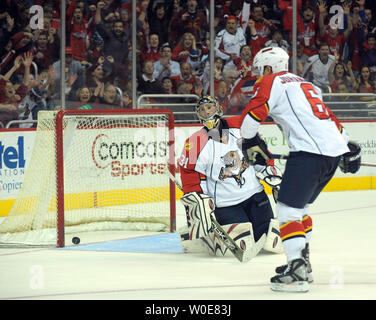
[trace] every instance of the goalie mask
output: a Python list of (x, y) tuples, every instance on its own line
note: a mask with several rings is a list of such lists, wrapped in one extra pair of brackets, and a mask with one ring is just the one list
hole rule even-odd
[(196, 111), (198, 118), (203, 125), (209, 130), (210, 130), (216, 127), (219, 121), (223, 115), (223, 110), (222, 106), (218, 103), (216, 99), (210, 96), (203, 96), (198, 102), (196, 106)]

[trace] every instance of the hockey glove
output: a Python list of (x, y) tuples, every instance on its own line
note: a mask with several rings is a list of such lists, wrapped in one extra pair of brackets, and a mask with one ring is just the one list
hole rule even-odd
[(245, 161), (251, 165), (255, 165), (257, 164), (262, 165), (266, 165), (271, 158), (271, 154), (268, 150), (265, 141), (257, 134), (256, 136), (250, 139), (240, 139), (238, 142), (240, 148), (244, 156)]
[(355, 174), (359, 169), (361, 164), (361, 154), (360, 156), (361, 149), (359, 145), (355, 142), (353, 141), (349, 141), (348, 146), (350, 150), (350, 151), (342, 155), (339, 164), (339, 166), (342, 172), (347, 173), (351, 173)]
[(272, 187), (272, 194), (275, 202), (277, 202), (278, 197), (278, 193), (280, 189), (280, 185), (282, 181), (282, 174), (281, 170), (277, 167), (273, 165), (269, 165), (265, 167), (255, 166), (256, 173), (256, 177), (260, 180), (258, 181), (263, 181)]

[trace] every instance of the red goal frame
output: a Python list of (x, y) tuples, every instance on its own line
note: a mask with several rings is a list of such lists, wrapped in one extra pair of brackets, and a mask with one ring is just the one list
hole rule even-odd
[[(175, 141), (174, 128), (174, 119), (173, 112), (168, 109), (118, 109), (84, 110), (68, 110), (60, 110), (57, 114), (55, 120), (56, 148), (56, 163), (63, 163), (63, 156), (64, 152), (63, 147), (63, 119), (65, 116), (84, 115), (98, 115), (96, 116), (104, 115), (141, 114), (139, 115), (156, 114), (164, 114), (168, 116), (169, 140), (169, 158), (168, 169), (174, 177), (176, 171), (175, 164), (175, 154), (174, 145)], [(56, 196), (57, 216), (57, 247), (65, 247), (64, 214), (64, 166), (61, 165), (56, 167), (56, 180), (57, 192)], [(174, 232), (176, 229), (176, 202), (175, 185), (170, 179), (169, 183), (170, 205), (170, 232)]]

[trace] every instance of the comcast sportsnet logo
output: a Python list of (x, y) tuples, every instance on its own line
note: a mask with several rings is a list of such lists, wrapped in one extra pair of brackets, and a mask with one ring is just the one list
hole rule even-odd
[(106, 134), (98, 134), (93, 141), (91, 149), (91, 157), (95, 166), (99, 169), (103, 170), (107, 169), (111, 170), (111, 177), (120, 177), (123, 179), (127, 176), (134, 176), (148, 174), (162, 174), (166, 168), (168, 155), (168, 147), (166, 142), (150, 141), (117, 141)]

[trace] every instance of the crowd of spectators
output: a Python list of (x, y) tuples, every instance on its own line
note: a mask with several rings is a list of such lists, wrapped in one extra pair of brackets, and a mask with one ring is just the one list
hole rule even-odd
[[(201, 95), (211, 92), (209, 56), (210, 45), (209, 0), (137, 0), (137, 43), (132, 46), (132, 0), (102, 0), (66, 1), (66, 13), (65, 92), (60, 92), (60, 1), (46, 0), (0, 0), (0, 121), (4, 124), (13, 119), (35, 119), (38, 111), (44, 109), (50, 110), (60, 108), (60, 95), (65, 94), (68, 108), (92, 108), (98, 105), (116, 108), (132, 108), (132, 50), (136, 49), (137, 94), (163, 93), (167, 94), (186, 93)], [(297, 74), (313, 82), (325, 92), (343, 92), (376, 93), (376, 21), (373, 14), (376, 10), (376, 2), (372, 0), (297, 0)], [(249, 99), (258, 76), (252, 71), (252, 59), (259, 50), (267, 46), (279, 46), (292, 55), (292, 0), (215, 0), (214, 91), (224, 108), (226, 114), (239, 114)], [(30, 21), (34, 18), (30, 8), (36, 4), (43, 8), (43, 28), (33, 28)]]

